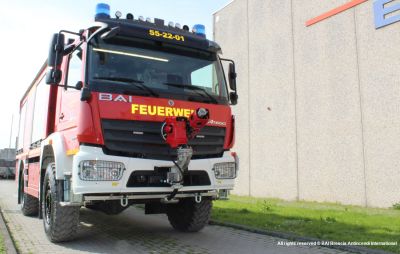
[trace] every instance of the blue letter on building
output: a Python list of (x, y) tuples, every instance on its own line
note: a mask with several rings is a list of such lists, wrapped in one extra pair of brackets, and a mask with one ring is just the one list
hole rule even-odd
[(385, 7), (386, 4), (391, 2), (394, 0), (375, 0), (374, 3), (374, 7), (375, 25), (376, 29), (383, 27), (396, 22), (400, 21), (400, 14), (395, 15), (386, 18), (385, 16), (396, 11), (400, 11), (400, 3), (391, 6)]

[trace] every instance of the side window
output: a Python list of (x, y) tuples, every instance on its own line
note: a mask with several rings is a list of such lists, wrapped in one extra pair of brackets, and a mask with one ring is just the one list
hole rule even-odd
[(25, 120), (23, 128), (23, 147), (29, 149), (30, 145), (31, 145), (32, 131), (33, 122), (33, 118), (35, 103), (36, 92), (36, 88), (32, 88), (28, 95), (26, 105)]
[(48, 108), (49, 95), (50, 91), (50, 86), (45, 84), (45, 78), (42, 78), (36, 89), (36, 97), (33, 117), (34, 119), (33, 121), (34, 123), (32, 127), (32, 138), (31, 142), (33, 143), (40, 140), (45, 138), (46, 131), (46, 127)]
[(71, 54), (68, 66), (68, 70), (67, 79), (66, 81), (68, 86), (74, 86), (78, 83), (77, 82), (83, 80), (81, 79), (82, 67), (82, 50), (80, 47)]
[(191, 73), (191, 84), (195, 86), (198, 86), (203, 88), (209, 92), (212, 92), (216, 94), (220, 94), (217, 88), (218, 84), (218, 80), (216, 76), (216, 73), (215, 68), (213, 64), (211, 64), (196, 70)]
[(19, 149), (23, 148), (24, 136), (25, 121), (26, 115), (27, 102), (25, 102), (21, 109), (20, 114), (19, 125), (18, 140), (17, 149)]

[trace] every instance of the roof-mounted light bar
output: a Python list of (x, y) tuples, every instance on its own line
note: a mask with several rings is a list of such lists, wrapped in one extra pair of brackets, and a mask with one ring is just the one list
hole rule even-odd
[[(98, 3), (96, 6), (96, 10), (95, 19), (109, 19), (110, 17), (110, 7), (108, 4), (102, 3)], [(205, 26), (201, 24), (195, 24), (192, 29), (192, 33), (202, 37), (206, 39)], [(156, 19), (148, 18), (144, 18), (143, 16), (139, 16), (137, 20), (142, 22), (153, 23), (157, 26), (164, 26), (164, 20), (155, 18)], [(180, 29), (189, 32), (189, 27), (186, 25), (181, 26), (179, 23), (170, 22), (166, 25), (171, 28)], [(134, 20), (134, 16), (130, 13), (126, 13), (126, 20)], [(115, 18), (117, 19), (121, 19), (122, 15), (123, 14), (119, 11), (118, 10), (115, 14)]]

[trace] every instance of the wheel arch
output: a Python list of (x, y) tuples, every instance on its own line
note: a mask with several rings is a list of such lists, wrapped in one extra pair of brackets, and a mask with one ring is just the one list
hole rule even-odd
[(72, 156), (68, 156), (66, 152), (67, 151), (65, 143), (65, 137), (60, 133), (57, 132), (52, 134), (42, 142), (41, 147), (42, 145), (40, 160), (41, 169), (46, 170), (49, 158), (53, 158), (51, 162), (55, 162), (56, 170), (55, 174), (56, 180), (64, 180), (64, 173), (72, 169)]
[(55, 163), (55, 167), (56, 169), (55, 174), (56, 180), (64, 180), (64, 172), (68, 171), (72, 169), (72, 156), (67, 156), (66, 152), (65, 137), (60, 133), (57, 132), (52, 134), (42, 142), (41, 146), (40, 167), (39, 195), (39, 217), (42, 217), (41, 205), (43, 198), (42, 187), (43, 189), (43, 181), (46, 173), (47, 167), (50, 163)]

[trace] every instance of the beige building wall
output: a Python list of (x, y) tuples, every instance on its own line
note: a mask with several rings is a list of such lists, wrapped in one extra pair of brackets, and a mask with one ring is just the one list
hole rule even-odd
[(400, 22), (375, 30), (372, 1), (366, 2), (356, 7), (309, 27), (304, 26), (306, 21), (349, 1), (345, 0), (322, 1), (318, 0), (236, 0), (214, 15), (214, 38), (222, 47), (224, 57), (233, 59), (237, 62), (239, 103), (234, 110), (237, 118), (236, 148), (240, 157), (240, 171), (237, 183), (236, 194), (278, 198), (334, 202), (381, 207), (389, 207), (400, 201), (400, 49)]
[[(237, 63), (236, 68), (241, 71), (237, 79), (238, 87), (238, 93), (241, 94), (238, 106), (232, 108), (235, 115), (236, 129), (237, 136), (235, 141), (236, 147), (240, 147), (240, 168), (237, 180), (237, 185), (236, 192), (245, 195), (249, 195), (249, 189), (250, 155), (249, 151), (250, 141), (250, 133), (249, 129), (250, 125), (249, 114), (249, 92), (248, 55), (248, 26), (246, 16), (243, 16), (243, 10), (245, 10), (247, 5), (246, 1), (238, 1), (237, 3), (229, 5), (225, 8), (229, 8), (229, 13), (227, 17), (223, 16), (215, 16), (216, 22), (222, 26), (215, 26), (214, 35), (218, 34), (226, 42), (223, 51), (227, 53), (223, 56), (228, 56), (235, 59)], [(233, 27), (236, 29), (225, 29), (222, 27)], [(241, 22), (237, 22), (237, 20), (242, 20)], [(221, 31), (219, 31), (219, 27), (221, 27)], [(240, 37), (236, 36), (240, 33)]]

